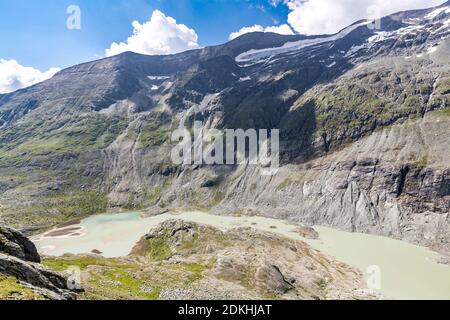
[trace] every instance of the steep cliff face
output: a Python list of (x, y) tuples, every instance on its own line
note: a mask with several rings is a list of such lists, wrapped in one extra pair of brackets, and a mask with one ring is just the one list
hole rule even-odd
[[(150, 206), (207, 208), (217, 213), (238, 213), (259, 214), (317, 224), (324, 224), (348, 230), (382, 234), (432, 246), (443, 251), (449, 251), (450, 217), (449, 146), (450, 44), (449, 36), (450, 3), (437, 8), (399, 13), (382, 19), (380, 29), (372, 29), (370, 22), (359, 22), (332, 36), (303, 37), (258, 33), (245, 35), (224, 45), (167, 56), (145, 56), (129, 53), (73, 67), (62, 71), (46, 82), (0, 97), (0, 219), (23, 228), (42, 228), (67, 219), (103, 211), (110, 207), (137, 208)], [(259, 168), (251, 165), (231, 166), (182, 166), (173, 164), (169, 156), (174, 144), (170, 139), (171, 132), (182, 124), (191, 129), (194, 120), (202, 121), (205, 128), (280, 129), (282, 166), (275, 176), (262, 176)]]

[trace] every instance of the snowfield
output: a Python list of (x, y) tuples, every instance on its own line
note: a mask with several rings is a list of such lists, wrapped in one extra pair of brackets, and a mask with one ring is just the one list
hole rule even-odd
[(286, 42), (283, 46), (279, 47), (262, 49), (256, 50), (252, 50), (245, 52), (241, 54), (236, 57), (236, 62), (245, 62), (265, 59), (275, 55), (301, 50), (301, 49), (321, 44), (338, 40), (345, 37), (353, 31), (362, 26), (369, 24), (371, 22), (365, 20), (364, 22), (358, 23), (351, 26), (345, 29), (334, 35), (315, 38), (306, 39), (293, 42)]

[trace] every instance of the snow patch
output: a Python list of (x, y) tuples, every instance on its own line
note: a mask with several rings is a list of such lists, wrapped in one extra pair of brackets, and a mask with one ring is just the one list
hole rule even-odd
[(448, 13), (450, 13), (450, 6), (446, 6), (446, 7), (439, 8), (434, 10), (430, 13), (425, 16), (426, 19), (433, 19), (441, 13), (443, 12)]
[(344, 57), (349, 57), (353, 55), (359, 51), (365, 48), (365, 45), (359, 45), (355, 46), (351, 46), (353, 47), (346, 53)]
[(243, 82), (251, 80), (251, 77), (247, 76), (248, 77), (241, 77), (239, 80), (239, 82)]
[(164, 85), (164, 89), (166, 89), (166, 90), (172, 87), (173, 86), (173, 82), (165, 82)]
[(374, 43), (378, 42), (383, 41), (388, 38), (388, 36), (391, 34), (388, 32), (383, 31), (381, 32), (376, 32), (376, 35), (373, 36), (368, 38), (368, 42), (370, 43)]
[(437, 46), (432, 47), (428, 48), (427, 53), (427, 54), (431, 54), (435, 52), (437, 50)]
[(345, 29), (334, 35), (326, 37), (318, 38), (313, 38), (301, 40), (293, 42), (286, 42), (283, 46), (279, 47), (262, 49), (257, 50), (253, 49), (243, 53), (237, 56), (235, 60), (238, 62), (245, 62), (253, 60), (260, 60), (266, 58), (270, 56), (275, 55), (286, 53), (293, 51), (297, 51), (305, 48), (329, 42), (336, 41), (340, 39), (345, 37), (360, 26), (366, 25), (370, 23), (369, 21), (364, 21), (364, 22), (357, 24), (351, 26)]
[(170, 76), (148, 76), (148, 79), (151, 80), (156, 81), (165, 80), (170, 78)]
[[(423, 25), (412, 25), (393, 31), (389, 32), (383, 31), (378, 32), (373, 36), (369, 37), (367, 41), (372, 44), (390, 39), (398, 38), (400, 36), (407, 36), (416, 35), (419, 33), (424, 31), (425, 26)], [(408, 41), (412, 41), (410, 38), (409, 40), (405, 40), (408, 42)]]
[(442, 22), (443, 25), (439, 28), (432, 32), (434, 34), (438, 33), (444, 30), (447, 30), (450, 26), (450, 19), (448, 19)]

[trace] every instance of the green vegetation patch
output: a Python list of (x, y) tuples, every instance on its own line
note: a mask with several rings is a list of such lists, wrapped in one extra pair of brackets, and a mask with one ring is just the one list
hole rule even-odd
[(78, 267), (84, 275), (82, 284), (86, 291), (79, 297), (82, 299), (137, 299), (150, 300), (157, 299), (159, 295), (159, 289), (148, 288), (145, 284), (145, 279), (140, 279), (139, 273), (141, 266), (137, 263), (121, 259), (110, 259), (98, 257), (91, 257), (75, 256), (73, 257), (67, 257), (46, 259), (42, 263), (57, 272), (62, 272), (71, 267)]
[[(281, 123), (281, 134), (283, 140), (296, 140), (297, 148), (306, 150), (320, 144), (325, 152), (335, 149), (340, 145), (354, 141), (382, 127), (390, 126), (401, 121), (421, 117), (427, 109), (435, 80), (431, 73), (418, 72), (417, 66), (405, 67), (394, 68), (381, 67), (376, 70), (370, 69), (363, 69), (354, 74), (340, 78), (335, 83), (316, 87), (308, 92), (297, 101)], [(445, 81), (441, 81), (439, 91), (444, 93), (446, 85)], [(388, 86), (385, 84), (395, 82), (396, 86)], [(442, 104), (443, 99), (439, 98), (438, 105)], [(438, 92), (437, 97), (443, 97)]]
[(430, 114), (435, 117), (442, 118), (450, 118), (450, 107), (445, 107), (447, 108), (443, 108), (432, 111)]
[(58, 272), (62, 272), (70, 267), (76, 266), (80, 268), (82, 273), (82, 284), (85, 292), (80, 295), (78, 299), (92, 299), (96, 300), (107, 299), (121, 299), (154, 300), (158, 299), (162, 290), (166, 289), (185, 288), (190, 286), (203, 278), (203, 272), (211, 266), (208, 264), (203, 264), (194, 262), (173, 264), (166, 262), (146, 260), (147, 261), (128, 259), (111, 259), (92, 257), (73, 256), (69, 257), (53, 258), (44, 260), (43, 264)]
[(38, 120), (32, 123), (19, 123), (7, 129), (0, 134), (0, 141), (5, 141), (5, 144), (0, 145), (0, 163), (6, 163), (8, 158), (10, 164), (24, 162), (32, 160), (38, 156), (54, 157), (64, 154), (81, 154), (91, 150), (99, 150), (105, 148), (113, 142), (117, 137), (126, 127), (126, 123), (122, 118), (109, 116), (93, 113), (70, 122), (63, 119), (57, 124), (46, 121)]
[(437, 88), (439, 93), (443, 95), (447, 95), (450, 94), (450, 78), (448, 78), (443, 80), (442, 80), (438, 83)]
[(188, 263), (184, 264), (180, 264), (172, 267), (173, 270), (180, 271), (184, 274), (187, 272), (189, 273), (188, 275), (184, 277), (184, 285), (189, 285), (189, 284), (197, 281), (202, 279), (203, 277), (203, 273), (207, 268), (207, 267), (199, 263)]
[(147, 249), (148, 254), (147, 255), (151, 260), (156, 261), (160, 261), (164, 260), (168, 258), (172, 255), (172, 250), (167, 242), (168, 235), (163, 235), (146, 241)]
[(30, 289), (25, 287), (18, 282), (16, 278), (7, 276), (0, 274), (0, 300), (44, 300), (44, 297), (35, 293)]
[(160, 146), (165, 143), (170, 141), (171, 125), (171, 117), (166, 113), (155, 113), (146, 121), (142, 128), (140, 136), (140, 144), (145, 148), (156, 146)]
[(51, 258), (43, 260), (42, 264), (47, 266), (57, 272), (62, 272), (70, 268), (75, 266), (83, 270), (87, 269), (90, 266), (99, 266), (115, 268), (126, 269), (134, 269), (138, 267), (135, 263), (121, 261), (117, 259), (112, 259), (89, 257), (76, 257), (72, 258)]
[(152, 189), (148, 191), (148, 200), (150, 205), (154, 205), (158, 203), (161, 199), (165, 191), (166, 191), (170, 188), (172, 181), (170, 180), (165, 180), (163, 184), (160, 186), (155, 187)]
[(128, 298), (144, 300), (154, 300), (158, 299), (160, 292), (160, 287), (155, 287), (146, 286), (144, 281), (131, 271), (117, 268), (111, 269), (111, 268), (91, 277), (90, 282), (90, 286), (94, 286), (97, 288), (103, 288), (108, 290), (108, 295), (111, 296), (126, 299)]
[(5, 214), (4, 218), (8, 225), (19, 228), (25, 226), (41, 227), (45, 229), (73, 219), (83, 218), (95, 214), (106, 212), (108, 201), (104, 193), (93, 190), (87, 190), (83, 191), (74, 191), (65, 193), (51, 194), (45, 197), (38, 198), (35, 203), (13, 208), (8, 210), (13, 210), (13, 214), (9, 215)]

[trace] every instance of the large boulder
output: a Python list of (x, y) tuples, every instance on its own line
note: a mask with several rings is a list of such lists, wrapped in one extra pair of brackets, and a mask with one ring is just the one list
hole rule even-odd
[(44, 298), (54, 300), (71, 300), (76, 299), (76, 293), (82, 290), (70, 284), (64, 276), (52, 271), (40, 264), (41, 259), (34, 244), (26, 237), (18, 231), (4, 226), (0, 226), (0, 274), (13, 277), (24, 287), (28, 288), (38, 295)]
[(14, 229), (3, 226), (0, 226), (0, 253), (2, 253), (13, 256), (22, 260), (39, 263), (40, 261), (40, 257), (36, 248), (34, 244), (20, 232)]
[(76, 299), (76, 292), (69, 289), (67, 279), (61, 275), (51, 271), (37, 263), (24, 261), (13, 256), (11, 256), (0, 253), (0, 274), (4, 274), (8, 276), (13, 276), (23, 285), (31, 289), (36, 293), (48, 299), (55, 300), (72, 300)]

